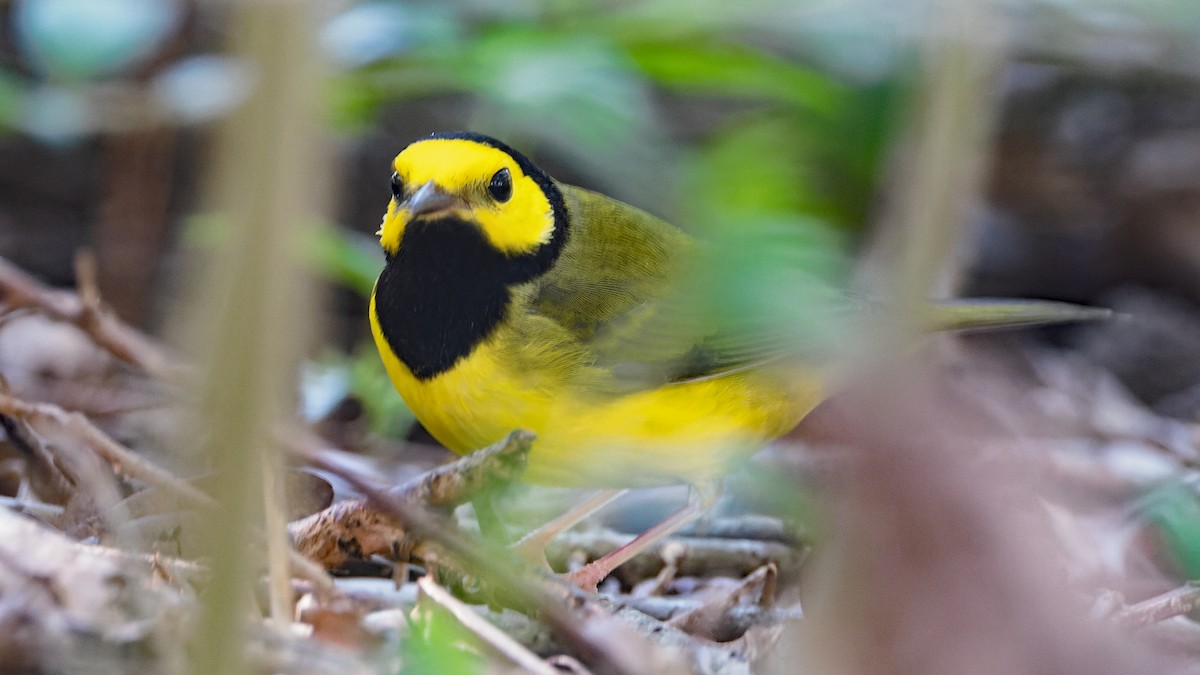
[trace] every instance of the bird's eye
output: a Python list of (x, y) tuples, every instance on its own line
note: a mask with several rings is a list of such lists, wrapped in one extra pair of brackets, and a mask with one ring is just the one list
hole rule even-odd
[(397, 171), (392, 174), (390, 181), (392, 193), (394, 198), (397, 202), (403, 201), (404, 191), (404, 187), (403, 182)]
[(507, 202), (511, 198), (513, 186), (510, 173), (507, 168), (502, 168), (492, 177), (487, 189), (492, 198), (501, 203)]

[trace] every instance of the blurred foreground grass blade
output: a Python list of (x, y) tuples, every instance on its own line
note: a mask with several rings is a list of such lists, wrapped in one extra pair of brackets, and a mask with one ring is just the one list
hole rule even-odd
[[(214, 576), (203, 594), (205, 604), (192, 645), (191, 666), (194, 673), (236, 673), (245, 671), (245, 634), (254, 578), (261, 562), (251, 558), (249, 536), (255, 525), (263, 523), (263, 468), (277, 472), (279, 462), (269, 436), (284, 407), (305, 326), (312, 324), (311, 308), (298, 274), (299, 223), (312, 223), (324, 184), (315, 142), (318, 132), (315, 98), (317, 82), (308, 3), (294, 0), (232, 4), (229, 19), (236, 54), (257, 66), (259, 86), (245, 106), (231, 118), (219, 136), (212, 185), (212, 206), (229, 224), (229, 235), (215, 252), (188, 330), (205, 363), (205, 434), (218, 480), (215, 496), (221, 505), (204, 522), (202, 542)], [(278, 508), (267, 507), (267, 535), (273, 583), (273, 614), (290, 611), (276, 586), (286, 582), (286, 541)]]

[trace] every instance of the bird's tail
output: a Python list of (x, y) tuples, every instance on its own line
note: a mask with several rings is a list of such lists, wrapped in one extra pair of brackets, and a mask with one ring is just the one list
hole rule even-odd
[(926, 320), (932, 330), (945, 331), (960, 331), (989, 330), (1110, 319), (1116, 315), (1111, 309), (1053, 301), (980, 298), (933, 301), (928, 307)]

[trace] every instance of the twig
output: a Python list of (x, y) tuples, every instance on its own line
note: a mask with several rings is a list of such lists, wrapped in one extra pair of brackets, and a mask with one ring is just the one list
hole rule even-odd
[[(28, 421), (34, 426), (39, 422), (52, 424), (74, 435), (120, 474), (179, 497), (187, 506), (206, 509), (215, 507), (215, 500), (185, 481), (156, 466), (114, 440), (79, 413), (72, 413), (52, 404), (27, 402), (0, 391), (0, 415), (8, 415)], [(288, 552), (289, 566), (294, 574), (310, 581), (325, 595), (334, 591), (333, 583), (326, 572), (310, 560), (289, 547)]]
[(266, 541), (269, 608), (271, 620), (282, 630), (292, 621), (293, 603), (290, 585), (289, 552), (294, 548), (288, 536), (286, 506), (287, 500), (284, 484), (284, 468), (281, 448), (273, 446), (262, 449), (262, 493), (264, 505), (263, 537)]
[(398, 550), (406, 537), (406, 532), (398, 523), (361, 499), (355, 499), (336, 503), (320, 512), (288, 525), (288, 530), (298, 551), (308, 559), (326, 569), (335, 569), (343, 566), (352, 559), (364, 559), (374, 555), (382, 555), (386, 557), (398, 557)]
[[(385, 515), (366, 499), (353, 499), (337, 503), (316, 514), (290, 524), (288, 528), (298, 550), (327, 569), (339, 568), (351, 559), (380, 555), (395, 558), (407, 535), (396, 520)], [(509, 435), (504, 441), (433, 470), (387, 492), (392, 497), (410, 503), (439, 507), (461, 503), (487, 482), (514, 480), (523, 470), (533, 437), (531, 433), (518, 431)], [(311, 463), (323, 461), (306, 446), (293, 445), (293, 451)]]
[(752, 514), (710, 520), (701, 520), (692, 526), (681, 531), (681, 535), (714, 539), (734, 539), (777, 542), (792, 545), (802, 539), (795, 530), (782, 520), (768, 516)]
[(540, 675), (558, 675), (559, 671), (474, 611), (468, 606), (455, 598), (427, 575), (417, 581), (418, 588), (423, 597), (450, 613), (460, 624), (497, 653), (528, 672)]
[(101, 303), (93, 281), (87, 281), (87, 262), (82, 262), (78, 268), (86, 275), (81, 281), (81, 289), (91, 282), (92, 288), (86, 290), (87, 298), (73, 292), (53, 289), (41, 283), (4, 258), (0, 258), (0, 301), (10, 309), (25, 308), (35, 310), (60, 321), (74, 325), (89, 336), (95, 343), (118, 359), (133, 366), (154, 377), (168, 381), (177, 377), (184, 370), (173, 364), (172, 360), (154, 340), (121, 321)]
[(744, 632), (744, 628), (732, 619), (733, 611), (740, 607), (768, 607), (773, 604), (777, 570), (775, 564), (767, 564), (738, 582), (731, 588), (725, 589), (714, 597), (710, 597), (698, 607), (670, 618), (669, 624), (689, 634), (708, 638), (718, 642), (725, 642), (737, 638)]
[(113, 560), (126, 567), (132, 564), (143, 565), (170, 584), (178, 586), (205, 579), (208, 574), (207, 568), (200, 563), (155, 553), (132, 552), (112, 547), (93, 545), (88, 548), (96, 556)]
[(303, 579), (311, 583), (317, 595), (323, 599), (327, 599), (336, 593), (337, 589), (333, 580), (325, 569), (298, 551), (290, 545), (286, 550), (289, 568), (293, 576)]
[[(664, 621), (699, 608), (704, 604), (704, 600), (694, 597), (672, 596), (653, 596), (643, 597), (628, 595), (617, 595), (612, 598), (618, 605), (634, 609), (656, 619)], [(801, 620), (804, 613), (799, 605), (776, 608), (747, 605), (731, 608), (727, 617), (730, 624), (737, 632), (743, 632), (751, 626)]]
[[(791, 547), (774, 541), (763, 541), (701, 537), (675, 537), (671, 542), (656, 545), (623, 565), (614, 572), (626, 580), (654, 577), (665, 565), (662, 553), (664, 545), (684, 545), (685, 551), (676, 563), (677, 574), (687, 576), (711, 574), (717, 571), (726, 572), (738, 577), (748, 574), (766, 564), (773, 563), (784, 569), (791, 567), (799, 560), (801, 554)], [(568, 532), (559, 535), (547, 548), (547, 556), (551, 563), (561, 565), (574, 551), (581, 551), (590, 559), (594, 559), (629, 542), (633, 536), (604, 529)]]
[(210, 497), (191, 485), (149, 462), (113, 439), (94, 425), (82, 414), (69, 412), (53, 404), (28, 402), (0, 391), (0, 413), (27, 420), (35, 429), (40, 424), (50, 424), (70, 433), (79, 439), (101, 458), (110, 464), (117, 473), (165, 490), (180, 497), (191, 506), (210, 507), (215, 504)]
[(518, 478), (525, 468), (528, 454), (535, 436), (529, 431), (516, 430), (498, 443), (427, 472), (391, 490), (391, 494), (403, 499), (437, 507), (454, 506), (464, 502), (488, 484), (510, 482)]
[(1114, 620), (1121, 625), (1134, 628), (1142, 628), (1176, 616), (1184, 615), (1200, 608), (1200, 585), (1188, 584), (1157, 596), (1124, 608), (1115, 615)]
[(62, 515), (65, 509), (61, 506), (4, 496), (0, 496), (0, 505), (8, 508), (13, 511), (45, 519), (58, 517)]
[[(65, 501), (70, 495), (77, 477), (69, 475), (55, 460), (53, 454), (26, 422), (9, 415), (0, 415), (0, 428), (4, 431), (9, 443), (23, 454), (28, 465), (26, 473), (33, 489), (43, 500), (55, 502)], [(7, 384), (0, 374), (0, 393), (8, 393)]]
[[(376, 487), (352, 471), (322, 461), (320, 457), (314, 457), (313, 464), (338, 476), (365, 495), (375, 508), (403, 523), (406, 531), (419, 538), (435, 542), (446, 553), (463, 565), (485, 585), (497, 591), (503, 591), (514, 607), (537, 611), (544, 622), (598, 673), (631, 673), (657, 669), (661, 672), (673, 671), (671, 657), (658, 653), (650, 643), (636, 640), (629, 629), (619, 624), (611, 624), (606, 611), (588, 602), (588, 597), (575, 590), (570, 595), (565, 583), (551, 585), (548, 580), (536, 576), (532, 569), (513, 560), (506, 550), (467, 537), (445, 519), (428, 512), (418, 503), (403, 500)], [(564, 606), (565, 597), (574, 597), (577, 610), (588, 613), (582, 618)]]

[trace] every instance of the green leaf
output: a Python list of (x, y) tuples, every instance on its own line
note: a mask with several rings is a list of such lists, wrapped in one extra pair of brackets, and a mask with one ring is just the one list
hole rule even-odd
[(794, 62), (773, 56), (750, 47), (726, 42), (710, 41), (706, 43), (663, 43), (655, 42), (629, 45), (628, 53), (642, 70), (661, 85), (689, 93), (702, 93), (726, 96), (746, 96), (778, 101), (798, 106), (820, 116), (836, 115), (844, 107), (848, 91), (846, 87), (828, 76)]
[(28, 87), (17, 75), (4, 69), (0, 69), (0, 129), (12, 127), (17, 123), (22, 112), (22, 107)]
[(306, 240), (306, 260), (311, 267), (328, 279), (341, 284), (357, 292), (365, 298), (369, 297), (383, 264), (383, 257), (377, 244), (371, 239), (360, 234), (332, 227), (313, 228)]
[(1146, 519), (1160, 531), (1165, 541), (1171, 558), (1176, 562), (1187, 579), (1200, 579), (1200, 497), (1194, 489), (1182, 483), (1171, 483), (1154, 490), (1145, 497), (1141, 509)]
[(364, 343), (358, 347), (348, 361), (350, 391), (362, 402), (369, 425), (375, 433), (391, 438), (404, 438), (408, 433), (417, 419), (395, 389), (386, 372), (378, 352), (373, 344)]
[(451, 614), (443, 608), (424, 603), (419, 608), (417, 615), (410, 624), (411, 631), (401, 646), (402, 666), (401, 673), (408, 675), (424, 675), (434, 673), (441, 675), (473, 675), (483, 672), (485, 663), (476, 650), (474, 636)]

